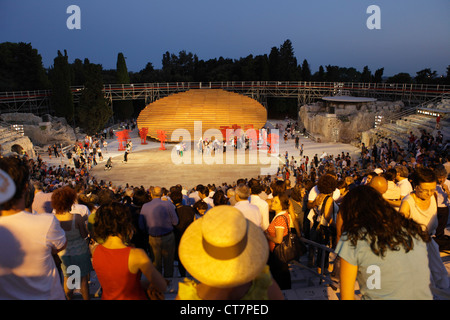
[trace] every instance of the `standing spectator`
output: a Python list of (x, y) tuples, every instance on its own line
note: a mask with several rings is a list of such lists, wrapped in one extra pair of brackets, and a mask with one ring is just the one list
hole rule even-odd
[(250, 179), (249, 183), (248, 184), (250, 188), (250, 203), (258, 207), (262, 218), (261, 225), (262, 223), (262, 229), (263, 231), (267, 229), (270, 223), (269, 220), (269, 206), (267, 202), (261, 198), (260, 198), (259, 194), (264, 191), (264, 190), (259, 180), (254, 179)]
[(166, 282), (162, 275), (157, 271), (146, 253), (143, 249), (130, 246), (131, 239), (134, 229), (132, 222), (131, 213), (125, 205), (115, 202), (102, 205), (97, 211), (94, 226), (94, 234), (95, 238), (101, 239), (102, 243), (96, 247), (93, 253), (93, 264), (102, 289), (102, 300), (147, 300), (148, 298), (142, 282), (142, 273), (150, 283), (147, 289), (149, 296), (153, 296), (152, 292), (162, 299), (163, 293), (166, 289)]
[(241, 211), (244, 216), (249, 220), (255, 224), (263, 229), (261, 212), (257, 206), (253, 204), (250, 204), (249, 200), (250, 194), (250, 190), (248, 186), (244, 184), (241, 184), (236, 187), (235, 193), (236, 191), (236, 203), (234, 207)]
[(67, 186), (55, 190), (52, 195), (52, 207), (54, 208), (56, 217), (60, 222), (61, 226), (66, 233), (67, 241), (67, 246), (64, 250), (59, 252), (58, 254), (62, 262), (61, 267), (64, 278), (64, 289), (67, 299), (71, 301), (73, 294), (73, 288), (68, 287), (68, 279), (71, 275), (70, 266), (78, 266), (81, 278), (81, 293), (84, 300), (90, 300), (89, 291), (88, 278), (92, 269), (90, 252), (88, 247), (89, 235), (87, 231), (86, 220), (78, 214), (71, 214), (71, 209), (76, 200), (77, 194), (73, 188)]
[(267, 266), (268, 248), (267, 242), (261, 229), (248, 221), (239, 210), (231, 206), (223, 205), (212, 208), (204, 217), (193, 222), (184, 233), (180, 243), (180, 257), (187, 270), (197, 281), (187, 279), (179, 284), (179, 289), (176, 299), (187, 300), (237, 300), (241, 299), (250, 300), (285, 299), (277, 284), (273, 279)]
[(209, 196), (210, 192), (209, 188), (205, 186), (202, 185), (201, 187), (197, 186), (198, 194), (201, 200), (203, 200), (208, 206), (208, 207), (207, 211), (214, 207), (214, 203), (213, 199)]
[[(333, 192), (336, 190), (337, 184), (335, 177), (329, 174), (325, 174), (319, 178), (317, 185), (319, 193), (314, 201), (317, 205), (317, 209), (314, 211), (315, 215), (310, 219), (313, 223), (311, 230), (311, 240), (331, 248), (335, 248), (337, 237), (337, 232), (336, 228), (337, 214), (338, 210), (335, 209), (335, 202), (333, 198)], [(322, 255), (325, 255), (324, 262), (324, 269), (326, 270), (329, 265), (329, 252), (324, 250), (318, 250), (316, 262), (314, 261), (315, 255), (314, 249), (309, 252), (309, 258), (312, 260), (311, 263), (317, 263), (322, 260)], [(319, 272), (323, 270), (319, 268)]]
[(32, 213), (38, 214), (45, 213), (52, 213), (53, 207), (52, 209), (51, 200), (52, 193), (50, 192), (44, 192), (43, 184), (42, 183), (38, 181), (34, 181), (33, 183), (35, 191), (34, 197), (32, 205)]
[(408, 168), (405, 166), (399, 165), (395, 167), (396, 172), (396, 176), (395, 181), (397, 181), (397, 185), (400, 189), (400, 199), (395, 201), (389, 200), (388, 202), (393, 206), (399, 208), (402, 202), (402, 199), (411, 193), (413, 190), (412, 186), (409, 180), (408, 181), (409, 172)]
[[(420, 224), (425, 231), (431, 236), (435, 234), (438, 226), (436, 190), (436, 174), (432, 169), (426, 168), (416, 168), (414, 175), (414, 191), (404, 198), (400, 207), (400, 213)], [(429, 266), (431, 273), (432, 285), (439, 288), (446, 289), (449, 287), (449, 282), (448, 273), (441, 260), (437, 243), (432, 239), (427, 245)]]
[(25, 211), (26, 205), (25, 200), (29, 191), (29, 171), (27, 166), (20, 158), (0, 158), (0, 177), (5, 188), (1, 188), (0, 198), (2, 203), (0, 213), (0, 275), (0, 300), (64, 300), (65, 298), (59, 275), (52, 255), (65, 248), (66, 244), (66, 236), (54, 215), (50, 214), (35, 215)]
[(265, 233), (269, 243), (269, 250), (270, 250), (268, 263), (270, 268), (271, 273), (278, 284), (281, 290), (291, 289), (291, 277), (288, 264), (278, 259), (273, 253), (273, 251), (276, 245), (281, 243), (284, 237), (288, 234), (290, 222), (290, 216), (287, 210), (289, 209), (290, 202), (288, 196), (283, 193), (274, 197), (271, 203), (271, 209), (275, 212), (275, 216), (269, 226)]
[(218, 189), (214, 194), (212, 197), (214, 206), (223, 205), (224, 205), (228, 204), (228, 200), (226, 196), (225, 197), (225, 193), (222, 189)]
[[(358, 282), (363, 299), (383, 299), (402, 300), (411, 299), (415, 300), (432, 299), (430, 287), (430, 272), (428, 266), (426, 243), (430, 238), (417, 223), (399, 214), (384, 200), (379, 192), (368, 186), (360, 186), (349, 191), (341, 203), (342, 229), (342, 235), (336, 247), (336, 252), (341, 258), (340, 280), (341, 300), (355, 300), (355, 281)], [(368, 279), (373, 275), (375, 270), (380, 277), (374, 282)]]
[[(304, 198), (306, 191), (304, 185), (300, 183), (297, 183), (292, 190), (291, 196), (290, 197), (292, 205), (294, 210), (294, 214), (298, 224), (300, 231), (302, 231), (303, 233), (304, 227), (304, 207), (303, 209)], [(294, 230), (296, 230), (295, 227)]]
[(423, 226), (424, 229), (427, 229), (430, 235), (434, 235), (438, 224), (437, 215), (436, 184), (436, 176), (432, 169), (424, 168), (416, 168), (414, 175), (415, 177), (415, 186), (414, 191), (407, 195), (403, 200), (399, 211), (408, 218), (411, 218)]
[[(397, 202), (401, 197), (401, 192), (400, 187), (395, 184), (396, 171), (394, 168), (386, 170), (384, 177), (386, 179), (388, 186), (387, 190), (383, 193), (383, 198), (384, 198), (389, 201), (387, 202), (393, 201)], [(399, 207), (395, 207), (398, 212)], [(375, 179), (373, 177), (372, 181)]]
[(195, 214), (195, 210), (193, 207), (182, 204), (183, 197), (181, 189), (175, 188), (170, 193), (170, 197), (176, 207), (176, 211), (179, 221), (179, 222), (174, 228), (175, 239), (176, 243), (176, 247), (175, 254), (178, 261), (178, 269), (181, 277), (186, 277), (186, 270), (180, 260), (178, 254), (178, 249), (181, 238), (183, 234), (188, 227), (194, 220)]
[(236, 200), (236, 196), (235, 198), (236, 192), (235, 194), (235, 189), (230, 187), (231, 188), (227, 189), (227, 197), (230, 205), (233, 206), (235, 205), (237, 201)]
[[(157, 186), (151, 190), (152, 200), (142, 206), (141, 215), (144, 217), (141, 228), (146, 229), (149, 235), (149, 242), (154, 258), (154, 263), (156, 268), (159, 272), (164, 274), (164, 277), (169, 278), (173, 278), (173, 268), (176, 243), (175, 241), (174, 228), (179, 222), (175, 209), (175, 207), (171, 201), (164, 201), (161, 199), (162, 195), (162, 188)], [(164, 272), (161, 271), (164, 267)]]
[(449, 215), (450, 205), (450, 180), (447, 179), (447, 173), (445, 167), (442, 165), (438, 165), (435, 169), (437, 180), (437, 186), (436, 186), (438, 205), (437, 214), (438, 224), (435, 235), (437, 239), (444, 238), (445, 229), (447, 225)]
[(204, 186), (200, 184), (196, 186), (195, 191), (194, 191), (189, 194), (189, 198), (191, 199), (191, 203), (195, 203), (200, 200), (201, 200), (199, 193), (199, 189), (204, 188)]
[(129, 207), (131, 212), (133, 226), (135, 231), (131, 239), (131, 243), (137, 248), (142, 248), (148, 255), (150, 252), (150, 250), (148, 234), (146, 229), (140, 229), (140, 220), (144, 218), (140, 213), (143, 205), (151, 200), (149, 194), (142, 188), (135, 188), (132, 197), (132, 202)]

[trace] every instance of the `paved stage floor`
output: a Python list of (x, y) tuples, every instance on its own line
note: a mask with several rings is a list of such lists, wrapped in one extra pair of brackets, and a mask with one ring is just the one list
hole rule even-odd
[[(202, 159), (201, 164), (196, 164), (196, 150), (191, 150), (191, 164), (186, 164), (189, 152), (185, 152), (181, 159), (173, 149), (176, 144), (165, 144), (166, 150), (159, 150), (161, 142), (148, 141), (147, 145), (141, 145), (137, 129), (129, 133), (133, 144), (132, 152), (128, 155), (128, 163), (122, 163), (124, 151), (118, 151), (118, 140), (108, 140), (108, 151), (103, 150), (104, 159), (90, 171), (98, 180), (111, 181), (113, 185), (124, 187), (127, 183), (131, 186), (143, 186), (147, 188), (151, 186), (159, 186), (168, 188), (176, 184), (180, 184), (187, 189), (193, 188), (198, 184), (214, 184), (218, 186), (225, 182), (231, 184), (240, 178), (255, 178), (266, 173), (274, 166), (278, 163), (283, 164), (285, 152), (288, 151), (289, 159), (293, 156), (299, 163), (300, 157), (299, 150), (295, 148), (295, 139), (289, 139), (286, 144), (281, 138), (279, 145), (279, 157), (275, 155), (268, 156), (266, 153), (258, 155), (251, 151), (251, 159), (248, 150), (242, 164), (237, 163), (243, 159), (237, 152), (233, 151), (234, 161), (227, 161), (229, 152), (224, 153), (222, 164), (208, 164), (206, 156)], [(352, 160), (358, 160), (360, 150), (352, 145), (340, 143), (317, 143), (300, 135), (300, 144), (304, 145), (304, 155), (312, 159), (316, 153), (319, 157), (324, 153), (336, 155), (341, 152), (348, 153), (352, 156)], [(69, 163), (67, 159), (50, 159), (44, 154), (43, 159), (49, 163), (56, 165)], [(108, 157), (112, 157), (114, 167), (109, 171), (104, 171), (104, 165)], [(286, 121), (276, 121), (270, 120), (271, 124), (279, 123), (285, 125)], [(181, 164), (175, 164), (182, 159), (185, 162)], [(280, 138), (284, 131), (280, 130)]]

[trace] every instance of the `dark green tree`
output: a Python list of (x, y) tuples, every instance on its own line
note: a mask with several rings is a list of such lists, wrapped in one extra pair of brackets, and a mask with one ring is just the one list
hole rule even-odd
[(305, 58), (302, 64), (301, 71), (301, 77), (302, 81), (311, 81), (311, 71), (308, 63), (306, 59)]
[(322, 65), (318, 68), (320, 69), (312, 76), (312, 80), (315, 81), (322, 82), (326, 81), (326, 74), (323, 66)]
[(412, 83), (412, 77), (407, 73), (399, 73), (395, 75), (390, 77), (385, 81), (388, 83)]
[(266, 54), (264, 55), (260, 55), (256, 56), (254, 60), (254, 64), (256, 75), (256, 80), (261, 81), (267, 81), (270, 79), (269, 76), (269, 60), (267, 55)]
[(78, 120), (78, 126), (87, 134), (91, 135), (96, 133), (103, 129), (113, 113), (104, 96), (103, 89), (102, 70), (102, 66), (90, 63), (88, 59), (84, 59), (84, 69), (85, 79), (84, 88), (81, 94), (79, 103), (76, 112)]
[(19, 43), (4, 42), (0, 44), (0, 91), (40, 90), (50, 88), (50, 83), (42, 63), (42, 58), (36, 49), (33, 49), (30, 43), (19, 42)]
[(295, 58), (292, 42), (288, 39), (280, 46), (279, 53), (280, 61), (279, 65), (280, 71), (280, 81), (296, 81), (300, 80), (301, 68), (298, 66), (296, 56)]
[(450, 65), (448, 65), (446, 69), (446, 76), (444, 80), (444, 84), (445, 84), (449, 85), (450, 83)]
[[(119, 101), (113, 101), (113, 108), (114, 114), (116, 119), (126, 120), (132, 117), (134, 112), (133, 104), (133, 100), (123, 100)], [(122, 52), (118, 53), (116, 68), (116, 84), (130, 84), (130, 77), (127, 68), (124, 56)]]
[(360, 81), (361, 77), (361, 73), (354, 68), (353, 67), (347, 68), (343, 67), (339, 67), (337, 72), (338, 76), (337, 77), (338, 81), (347, 82), (355, 82)]
[(116, 66), (116, 73), (117, 83), (122, 84), (130, 84), (130, 79), (126, 64), (124, 55), (120, 52), (118, 54)]
[(384, 70), (384, 68), (379, 68), (381, 69), (377, 69), (374, 74), (373, 81), (373, 82), (377, 83), (381, 83), (382, 81), (383, 74)]
[(279, 81), (280, 79), (280, 69), (279, 71), (280, 65), (280, 56), (279, 49), (276, 47), (272, 47), (272, 48), (269, 55), (269, 76), (270, 80), (275, 81)]
[(325, 81), (329, 82), (333, 82), (340, 81), (339, 74), (339, 68), (338, 66), (334, 66), (328, 65), (326, 68)]
[(366, 66), (363, 68), (363, 72), (362, 72), (360, 81), (364, 83), (368, 83), (372, 81), (372, 75), (370, 70), (368, 66)]
[(414, 79), (415, 82), (419, 84), (429, 84), (433, 83), (437, 76), (437, 72), (435, 71), (431, 71), (430, 67), (425, 69), (421, 70), (416, 73), (416, 77)]
[(85, 78), (83, 61), (77, 58), (74, 61), (70, 66), (71, 66), (71, 73), (72, 77), (71, 80), (72, 86), (82, 86), (85, 82)]
[(64, 56), (58, 49), (57, 55), (54, 59), (53, 69), (51, 69), (49, 73), (52, 91), (51, 102), (52, 109), (55, 111), (56, 116), (63, 117), (67, 120), (68, 123), (72, 123), (75, 115), (73, 97), (71, 89), (71, 71), (66, 50), (64, 50)]

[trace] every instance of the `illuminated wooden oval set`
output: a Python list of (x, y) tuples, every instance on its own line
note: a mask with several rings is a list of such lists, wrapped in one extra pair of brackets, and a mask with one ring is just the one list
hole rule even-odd
[[(148, 127), (148, 137), (158, 139), (158, 130), (164, 131), (168, 141), (171, 141), (173, 131), (177, 129), (184, 129), (190, 132), (191, 141), (195, 139), (194, 126), (194, 121), (201, 121), (202, 135), (209, 129), (215, 129), (239, 127), (243, 129), (251, 127), (255, 129), (261, 129), (265, 124), (267, 120), (267, 112), (264, 106), (257, 101), (251, 98), (240, 94), (219, 89), (194, 89), (187, 91), (174, 94), (151, 103), (144, 108), (137, 119), (137, 124), (139, 129)], [(174, 136), (174, 140), (178, 141), (178, 137)]]

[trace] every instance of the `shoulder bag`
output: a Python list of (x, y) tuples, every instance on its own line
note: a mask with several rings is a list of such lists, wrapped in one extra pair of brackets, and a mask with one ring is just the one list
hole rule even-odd
[(273, 253), (281, 262), (287, 263), (293, 260), (298, 260), (301, 256), (305, 254), (307, 249), (305, 244), (301, 241), (297, 235), (291, 232), (287, 218), (283, 215), (284, 220), (285, 218), (287, 228), (289, 233), (285, 236), (280, 244), (276, 244), (275, 249), (274, 247)]

